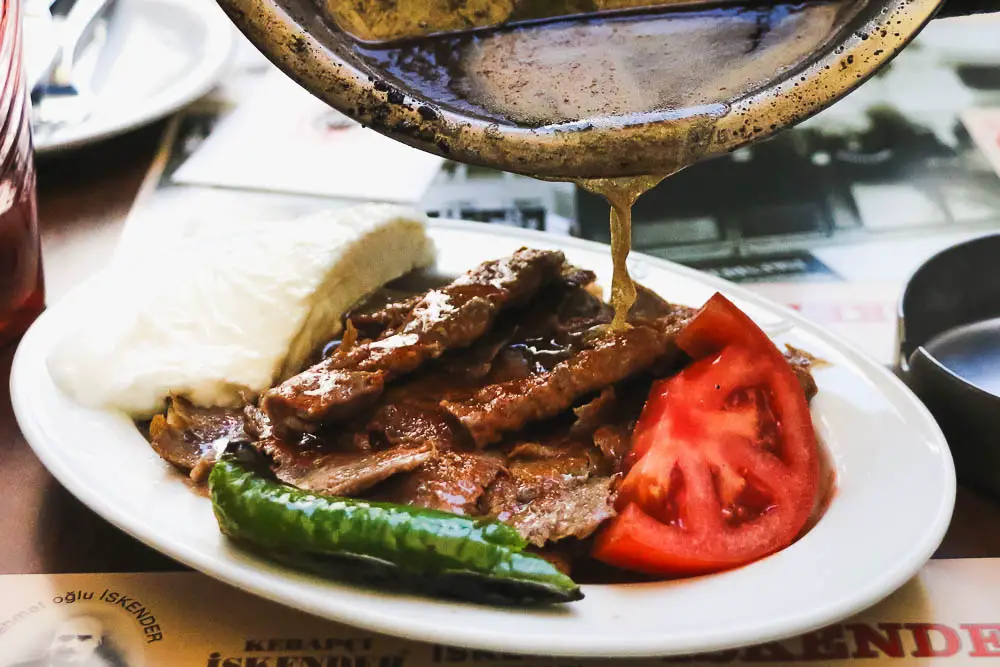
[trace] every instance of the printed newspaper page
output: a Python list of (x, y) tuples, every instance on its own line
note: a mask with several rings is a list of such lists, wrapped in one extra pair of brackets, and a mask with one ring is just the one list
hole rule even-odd
[[(697, 656), (628, 660), (607, 660), (521, 656), (399, 640), (332, 623), (256, 598), (197, 573), (168, 573), (0, 576), (0, 667), (55, 666), (66, 664), (126, 667), (600, 667), (604, 665), (647, 667), (679, 664), (700, 667), (715, 665), (812, 665), (826, 667), (880, 664), (918, 667), (987, 666), (1000, 659), (1000, 559), (931, 561), (921, 574), (888, 599), (851, 619), (788, 640)], [(59, 661), (60, 656), (74, 656), (77, 661)]]

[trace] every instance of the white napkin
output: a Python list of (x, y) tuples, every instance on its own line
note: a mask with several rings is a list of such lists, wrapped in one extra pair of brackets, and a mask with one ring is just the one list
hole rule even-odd
[(438, 172), (443, 159), (397, 142), (356, 124), (315, 98), (279, 71), (274, 70), (262, 80), (253, 98), (220, 122), (207, 139), (173, 176), (176, 183), (225, 187), (354, 199), (407, 203), (417, 203)]

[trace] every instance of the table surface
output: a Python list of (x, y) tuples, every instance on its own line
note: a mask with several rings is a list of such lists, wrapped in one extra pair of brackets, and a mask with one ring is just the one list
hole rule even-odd
[[(39, 462), (26, 443), (13, 417), (7, 381), (0, 387), (0, 487), (3, 499), (0, 515), (0, 574), (94, 572), (121, 572), (184, 569), (181, 565), (142, 545), (91, 512), (58, 484)], [(163, 125), (156, 125), (92, 148), (66, 155), (47, 158), (39, 162), (39, 206), (47, 289), (50, 299), (57, 298), (103, 265), (110, 256), (119, 231), (156, 150)], [(936, 556), (944, 558), (1000, 557), (1000, 502), (960, 487), (953, 522)], [(8, 378), (14, 345), (0, 348), (0, 371)]]

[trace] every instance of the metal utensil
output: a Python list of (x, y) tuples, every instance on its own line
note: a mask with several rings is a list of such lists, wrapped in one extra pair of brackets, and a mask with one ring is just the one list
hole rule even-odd
[(36, 130), (51, 131), (60, 126), (83, 122), (90, 115), (93, 104), (93, 92), (89, 83), (74, 75), (74, 66), (80, 53), (86, 48), (106, 41), (108, 22), (100, 20), (109, 17), (117, 0), (78, 0), (71, 8), (60, 27), (61, 44), (57, 63), (50, 77), (31, 92), (34, 106), (34, 122)]
[[(472, 6), (472, 0), (450, 2), (399, 0), (217, 0), (247, 36), (300, 85), (352, 118), (396, 140), (457, 161), (548, 178), (600, 178), (670, 172), (681, 163), (715, 156), (769, 136), (812, 115), (854, 89), (892, 59), (943, 6), (956, 13), (1000, 8), (1000, 0), (847, 0), (796, 3), (754, 2), (621, 15), (612, 19), (574, 18), (407, 42), (374, 49), (339, 26), (349, 24), (346, 8), (373, 15), (389, 10), (430, 11), (437, 6)], [(382, 37), (410, 34), (420, 20), (397, 29), (364, 20), (350, 30)], [(481, 5), (510, 6), (514, 0), (482, 0)], [(547, 7), (550, 3), (520, 2), (524, 6)], [(597, 1), (568, 4), (588, 7)]]
[(58, 32), (49, 7), (49, 0), (30, 0), (24, 4), (25, 66), (28, 77), (28, 89), (33, 90), (52, 75), (59, 53), (59, 48), (57, 36)]

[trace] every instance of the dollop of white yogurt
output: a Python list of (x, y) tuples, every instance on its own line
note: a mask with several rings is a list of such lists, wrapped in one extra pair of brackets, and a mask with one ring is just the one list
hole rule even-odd
[(424, 215), (397, 205), (369, 204), (291, 220), (248, 224), (235, 233), (206, 234), (165, 246), (163, 253), (144, 253), (141, 259), (117, 261), (88, 287), (86, 317), (57, 344), (48, 360), (49, 370), (60, 389), (87, 406), (121, 410), (136, 418), (161, 412), (168, 394), (183, 395), (200, 406), (239, 406), (245, 394), (256, 395), (300, 369), (317, 346), (340, 333), (342, 315), (354, 304), (386, 282), (434, 261), (434, 246), (426, 234)]

